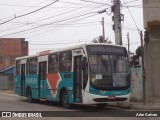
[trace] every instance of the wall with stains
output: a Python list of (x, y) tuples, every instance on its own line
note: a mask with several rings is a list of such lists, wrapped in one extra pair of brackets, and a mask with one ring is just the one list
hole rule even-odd
[(132, 87), (131, 92), (131, 101), (142, 102), (143, 100), (143, 83), (142, 72), (142, 68), (140, 67), (138, 68), (131, 68), (131, 89)]

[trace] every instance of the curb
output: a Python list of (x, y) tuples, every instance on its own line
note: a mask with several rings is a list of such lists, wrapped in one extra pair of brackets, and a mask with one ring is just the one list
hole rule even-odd
[(156, 110), (154, 111), (160, 111), (160, 103), (149, 103), (145, 105), (142, 103), (130, 102), (132, 103), (127, 104), (123, 104), (109, 105), (110, 106), (122, 108), (132, 110), (132, 109), (135, 110), (133, 109), (142, 110), (154, 110), (152, 111)]
[(129, 105), (131, 109), (135, 109), (144, 110), (160, 110), (160, 103), (148, 103), (144, 105), (145, 104), (141, 103), (131, 102)]
[(133, 109), (146, 110), (159, 110), (160, 112), (160, 105), (155, 103), (156, 104), (151, 105), (153, 106), (149, 105), (130, 105), (130, 108)]

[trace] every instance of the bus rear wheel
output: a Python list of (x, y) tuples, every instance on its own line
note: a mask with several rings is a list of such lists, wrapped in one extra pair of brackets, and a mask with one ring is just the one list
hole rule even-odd
[(32, 93), (31, 88), (28, 88), (27, 91), (27, 96), (26, 94), (27, 98), (27, 100), (30, 104), (31, 103), (35, 100), (32, 98)]
[(61, 102), (63, 107), (66, 108), (71, 108), (72, 106), (69, 102), (69, 95), (67, 91), (68, 90), (64, 90), (62, 93), (61, 98)]

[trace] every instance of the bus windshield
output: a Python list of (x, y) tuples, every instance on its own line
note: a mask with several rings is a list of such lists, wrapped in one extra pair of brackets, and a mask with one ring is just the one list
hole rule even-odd
[[(117, 47), (119, 48), (109, 46), (109, 50), (107, 45), (102, 47), (100, 46), (99, 45), (100, 49), (97, 48), (97, 51), (90, 46), (89, 45), (87, 49), (88, 51), (89, 62), (90, 72), (90, 82), (92, 86), (97, 88), (100, 89), (116, 89), (120, 88), (127, 87), (130, 85), (130, 73), (128, 61), (127, 56), (127, 52), (126, 54), (125, 48)], [(116, 48), (119, 51), (117, 52), (116, 53)], [(106, 51), (105, 49), (106, 47)], [(107, 50), (108, 48), (108, 52)]]

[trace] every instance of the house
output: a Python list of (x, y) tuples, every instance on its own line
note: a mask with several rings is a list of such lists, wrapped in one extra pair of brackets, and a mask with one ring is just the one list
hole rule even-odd
[(147, 102), (153, 102), (160, 101), (160, 89), (159, 91), (160, 83), (159, 73), (160, 69), (160, 14), (159, 10), (160, 6), (160, 1), (158, 0), (143, 0), (143, 9), (144, 21), (145, 35), (145, 39), (144, 54), (145, 54), (144, 58), (146, 75), (146, 87), (145, 85), (146, 93), (146, 98)]
[(0, 38), (0, 89), (13, 89), (13, 79), (14, 67), (13, 67), (15, 62), (15, 58), (17, 57), (24, 56), (28, 55), (28, 41), (24, 41), (26, 40), (23, 38)]

